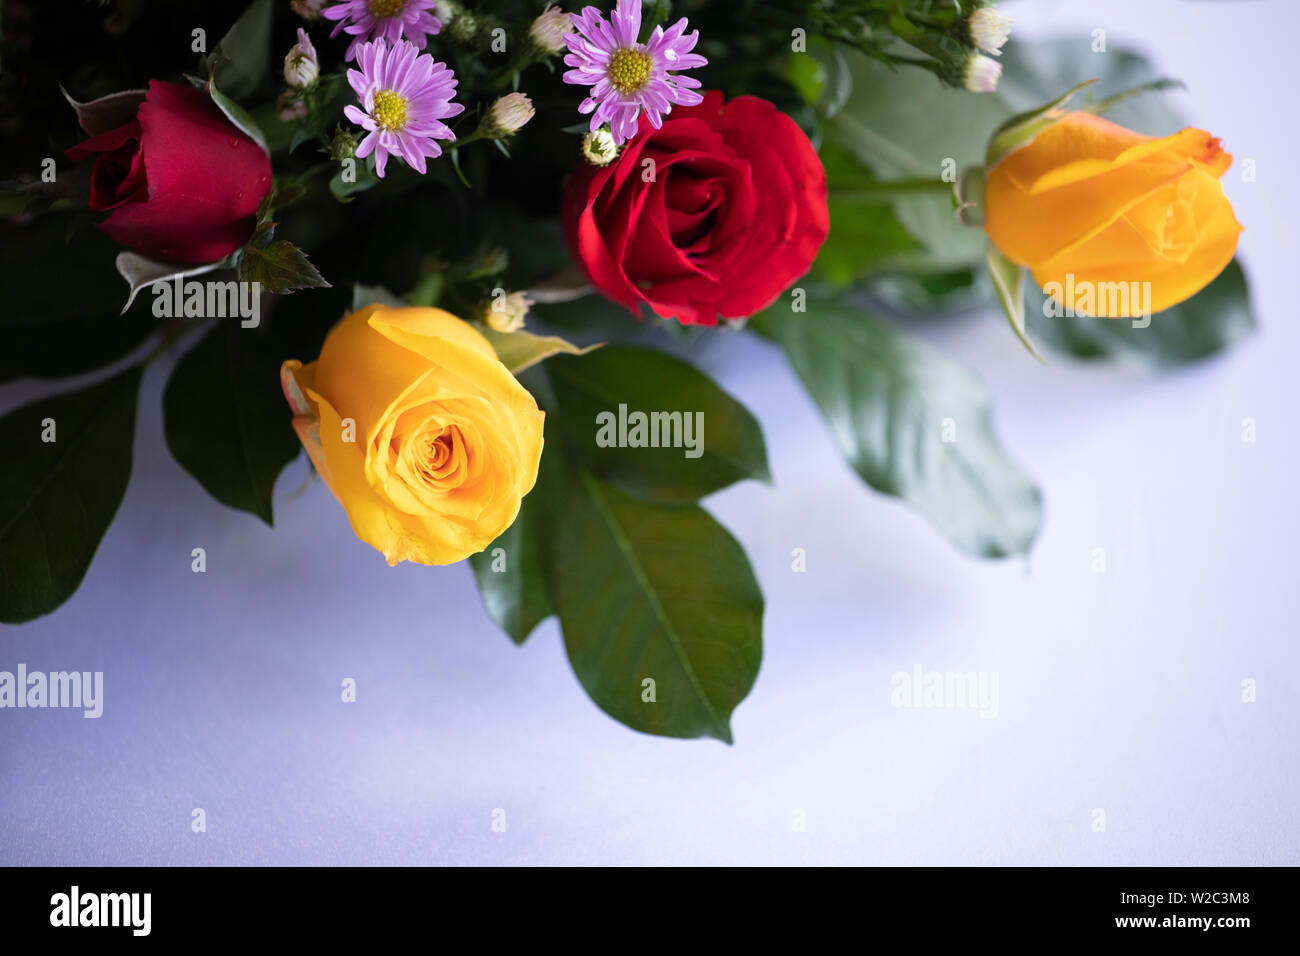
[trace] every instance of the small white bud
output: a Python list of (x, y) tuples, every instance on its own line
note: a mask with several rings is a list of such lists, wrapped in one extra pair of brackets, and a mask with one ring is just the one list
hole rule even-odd
[(535, 116), (535, 111), (528, 96), (519, 92), (512, 92), (497, 99), (490, 107), (487, 118), (488, 133), (494, 140), (512, 135), (529, 122)]
[(292, 88), (303, 89), (313, 84), (319, 76), (319, 66), (316, 52), (304, 29), (297, 28), (298, 41), (285, 56), (283, 73), (286, 83)]
[(450, 23), (461, 11), (460, 5), (452, 0), (434, 0), (432, 8), (432, 12), (435, 18), (439, 20), (443, 27), (447, 27)]
[(526, 317), (533, 303), (524, 292), (515, 292), (507, 295), (498, 295), (489, 303), (484, 313), (484, 320), (489, 327), (498, 333), (509, 333), (518, 331), (524, 327)]
[(1010, 33), (1012, 21), (994, 7), (982, 7), (974, 12), (969, 19), (968, 24), (971, 41), (976, 47), (987, 53), (998, 56)]
[(279, 119), (284, 123), (291, 125), (307, 118), (308, 114), (307, 106), (298, 96), (297, 92), (293, 90), (285, 90), (277, 101), (277, 112)]
[(529, 30), (529, 38), (537, 49), (549, 55), (561, 52), (567, 47), (563, 37), (573, 29), (570, 15), (554, 6), (548, 6), (531, 24)]
[(606, 166), (617, 157), (619, 150), (612, 134), (609, 129), (602, 127), (588, 133), (584, 138), (582, 148), (584, 157), (589, 164), (596, 166)]
[(322, 10), (328, 0), (291, 0), (290, 6), (294, 13), (306, 20), (311, 21), (319, 18)]
[(963, 84), (966, 89), (973, 92), (992, 92), (996, 90), (1002, 71), (1001, 63), (981, 54), (972, 54), (966, 61), (963, 71)]

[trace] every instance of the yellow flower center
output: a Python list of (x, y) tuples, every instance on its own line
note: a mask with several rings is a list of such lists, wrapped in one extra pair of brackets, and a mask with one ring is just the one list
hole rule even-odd
[(371, 14), (377, 18), (391, 18), (401, 13), (405, 6), (406, 0), (369, 0), (368, 7)]
[(409, 102), (406, 98), (391, 90), (380, 90), (374, 94), (371, 115), (381, 130), (392, 131), (403, 129), (407, 123)]
[(607, 71), (607, 76), (611, 84), (617, 92), (625, 96), (637, 92), (645, 86), (650, 76), (652, 64), (652, 58), (645, 52), (629, 48), (620, 48), (611, 55)]

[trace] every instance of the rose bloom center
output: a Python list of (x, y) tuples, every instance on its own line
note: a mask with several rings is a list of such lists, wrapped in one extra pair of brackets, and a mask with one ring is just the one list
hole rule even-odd
[(371, 14), (378, 18), (391, 18), (403, 12), (407, 0), (369, 0), (368, 8)]
[(371, 116), (382, 130), (390, 131), (399, 130), (406, 126), (408, 114), (408, 99), (391, 90), (380, 90), (374, 94)]
[(651, 57), (643, 51), (629, 48), (620, 48), (611, 55), (607, 69), (607, 76), (611, 84), (618, 93), (625, 95), (637, 92), (646, 84), (650, 76), (652, 64)]

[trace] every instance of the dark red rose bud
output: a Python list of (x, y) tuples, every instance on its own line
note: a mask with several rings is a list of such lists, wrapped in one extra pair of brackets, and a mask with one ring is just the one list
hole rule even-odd
[(73, 146), (66, 153), (73, 161), (95, 157), (89, 206), (112, 214), (99, 226), (111, 239), (153, 260), (177, 263), (204, 263), (220, 260), (243, 245), (254, 232), (256, 208), (272, 187), (270, 160), (262, 149), (227, 119), (203, 89), (153, 80), (134, 121)]
[(725, 103), (720, 92), (709, 92), (697, 107), (675, 107), (657, 131), (643, 113), (639, 132), (612, 164), (598, 168), (584, 165), (574, 172), (566, 188), (563, 213), (569, 250), (601, 292), (636, 312), (646, 302), (658, 315), (689, 324), (715, 325), (719, 318), (743, 318), (763, 310), (810, 267), (829, 231), (825, 172), (810, 142), (794, 121), (763, 99), (744, 95)]

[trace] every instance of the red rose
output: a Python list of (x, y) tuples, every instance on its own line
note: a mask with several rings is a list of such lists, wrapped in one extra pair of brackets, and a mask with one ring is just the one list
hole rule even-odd
[(657, 131), (642, 114), (639, 132), (612, 164), (598, 168), (584, 165), (573, 174), (566, 188), (563, 211), (567, 241), (574, 256), (600, 292), (637, 312), (644, 301), (661, 317), (674, 317), (684, 324), (715, 325), (718, 319), (748, 317), (764, 309), (809, 268), (829, 231), (826, 174), (812, 145), (794, 121), (763, 99), (743, 95), (726, 103), (716, 90), (695, 107), (676, 107)]
[(256, 208), (272, 188), (270, 161), (264, 150), (228, 120), (203, 89), (153, 80), (132, 122), (95, 136), (66, 151), (73, 161), (95, 157), (89, 207), (113, 213), (98, 227), (113, 240), (153, 260), (181, 263), (204, 263), (220, 260), (243, 245), (254, 231)]

